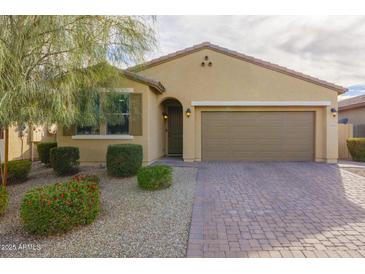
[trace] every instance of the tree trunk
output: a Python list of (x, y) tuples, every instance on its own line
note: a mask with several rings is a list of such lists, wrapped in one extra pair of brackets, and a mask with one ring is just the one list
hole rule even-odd
[(1, 182), (1, 186), (3, 186), (3, 170), (2, 161), (1, 152), (0, 154), (0, 172)]
[(30, 159), (33, 163), (34, 157), (34, 152), (33, 135), (34, 131), (33, 130), (33, 124), (31, 123), (29, 123), (28, 128), (28, 136), (30, 144)]
[(23, 137), (19, 137), (21, 141), (21, 155), (23, 161), (24, 159), (24, 142)]
[(4, 188), (6, 188), (7, 183), (8, 171), (8, 163), (9, 145), (9, 128), (7, 127), (5, 128), (4, 145), (4, 169), (2, 175), (2, 183)]

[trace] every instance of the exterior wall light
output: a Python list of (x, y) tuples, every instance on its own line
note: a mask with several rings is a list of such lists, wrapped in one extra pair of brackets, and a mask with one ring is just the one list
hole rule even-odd
[(168, 118), (168, 114), (165, 112), (163, 112), (162, 115), (164, 120), (167, 120)]
[(187, 108), (186, 112), (185, 112), (187, 117), (189, 118), (191, 116), (191, 112), (190, 108)]
[(335, 108), (331, 108), (331, 110), (330, 110), (332, 114), (333, 117), (336, 117), (337, 113), (337, 110)]

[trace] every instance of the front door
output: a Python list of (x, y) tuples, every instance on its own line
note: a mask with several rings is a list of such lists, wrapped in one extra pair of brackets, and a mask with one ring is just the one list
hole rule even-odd
[(183, 130), (182, 107), (180, 106), (168, 106), (168, 155), (171, 156), (181, 156), (183, 151), (183, 137), (182, 139)]

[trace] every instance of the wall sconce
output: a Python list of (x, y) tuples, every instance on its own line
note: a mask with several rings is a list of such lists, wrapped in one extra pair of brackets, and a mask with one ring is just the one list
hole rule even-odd
[(205, 66), (205, 62), (202, 62), (201, 65), (203, 68)]
[(185, 112), (187, 117), (189, 118), (191, 116), (191, 112), (190, 108), (187, 108), (186, 112)]
[(164, 120), (167, 120), (168, 118), (168, 114), (165, 112), (163, 112), (162, 115)]
[(337, 113), (337, 110), (335, 108), (331, 108), (331, 110), (330, 110), (332, 114), (333, 117), (336, 117)]
[(205, 60), (207, 61), (209, 59), (208, 56), (205, 56), (204, 59)]
[(212, 62), (209, 62), (208, 65), (209, 66), (211, 67), (212, 66)]

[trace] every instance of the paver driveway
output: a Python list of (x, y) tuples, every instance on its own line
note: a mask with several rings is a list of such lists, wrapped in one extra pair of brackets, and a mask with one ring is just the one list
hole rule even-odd
[(187, 253), (187, 257), (365, 257), (365, 178), (340, 169), (335, 165), (313, 163), (279, 162), (258, 163), (238, 162), (206, 162), (199, 166), (197, 189), (193, 209), (193, 214)]

